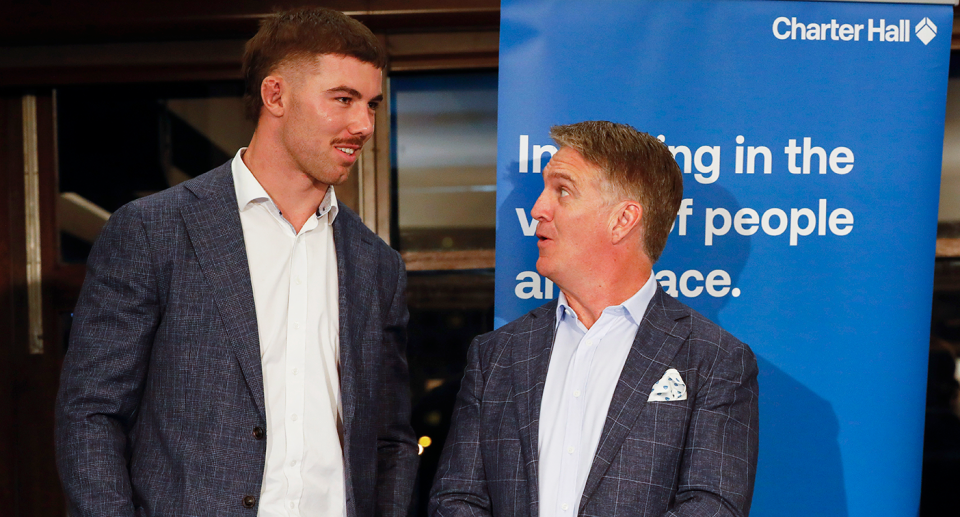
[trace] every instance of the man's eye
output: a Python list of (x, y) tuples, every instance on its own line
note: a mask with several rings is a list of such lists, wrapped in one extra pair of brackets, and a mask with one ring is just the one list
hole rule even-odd
[(560, 188), (560, 197), (564, 197), (569, 195), (569, 191), (565, 188)]
[(349, 97), (341, 97), (336, 99), (339, 102), (344, 104), (348, 104), (350, 103), (352, 99)]
[(375, 102), (371, 102), (367, 104), (370, 110), (376, 111), (378, 109), (379, 105), (379, 103)]

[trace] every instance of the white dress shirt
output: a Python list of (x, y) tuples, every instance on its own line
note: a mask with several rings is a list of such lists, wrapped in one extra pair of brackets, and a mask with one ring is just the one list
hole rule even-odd
[(310, 217), (297, 233), (241, 159), (242, 148), (231, 163), (251, 279), (259, 334), (266, 412), (266, 458), (258, 513), (259, 517), (345, 516), (344, 470), (340, 432), (338, 277), (332, 225), (338, 211), (334, 189), (330, 187), (316, 214)]
[(611, 400), (644, 313), (657, 288), (653, 274), (638, 292), (620, 305), (605, 308), (589, 331), (578, 319), (562, 292), (558, 297), (556, 335), (545, 382), (541, 404), (538, 437), (539, 451), (539, 517), (576, 516), (589, 472), (593, 462)]

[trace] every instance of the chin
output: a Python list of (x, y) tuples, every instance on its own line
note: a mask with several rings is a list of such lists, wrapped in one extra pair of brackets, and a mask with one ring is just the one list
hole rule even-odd
[(339, 173), (330, 171), (328, 170), (320, 169), (308, 174), (314, 181), (326, 185), (332, 185), (334, 186), (343, 184), (349, 177), (349, 169)]
[(340, 185), (347, 181), (349, 177), (349, 172), (340, 175), (336, 177), (333, 181), (328, 184), (332, 185)]
[(539, 258), (536, 264), (536, 269), (539, 274), (544, 277), (551, 275), (552, 271), (549, 267), (548, 263), (543, 258)]

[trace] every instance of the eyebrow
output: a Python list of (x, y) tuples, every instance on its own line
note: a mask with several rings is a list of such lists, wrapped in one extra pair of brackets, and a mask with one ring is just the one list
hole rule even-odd
[[(362, 94), (355, 89), (345, 85), (334, 87), (326, 91), (331, 93), (340, 92), (345, 93), (353, 97), (358, 99), (362, 98)], [(380, 94), (370, 100), (370, 102), (382, 102), (383, 98), (384, 98), (382, 94)]]
[(552, 173), (552, 177), (553, 176), (559, 179), (565, 180), (577, 187), (578, 183), (573, 177), (566, 173), (561, 171), (557, 171)]

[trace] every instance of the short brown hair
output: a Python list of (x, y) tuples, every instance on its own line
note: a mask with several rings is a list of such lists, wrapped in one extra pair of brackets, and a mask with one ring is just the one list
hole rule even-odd
[(260, 91), (263, 80), (281, 65), (292, 60), (326, 54), (334, 54), (352, 57), (381, 69), (386, 66), (386, 54), (375, 35), (362, 23), (335, 10), (316, 7), (309, 7), (274, 14), (262, 19), (258, 33), (247, 42), (243, 58), (242, 72), (245, 82), (244, 104), (247, 116), (256, 122), (263, 104)]
[(682, 173), (670, 150), (659, 140), (628, 125), (602, 121), (587, 121), (569, 125), (552, 126), (549, 136), (561, 146), (575, 149), (584, 159), (600, 168), (619, 199), (632, 199), (639, 202), (643, 208), (643, 250), (653, 263), (657, 261), (663, 250), (681, 203), (683, 194), (683, 182)]

